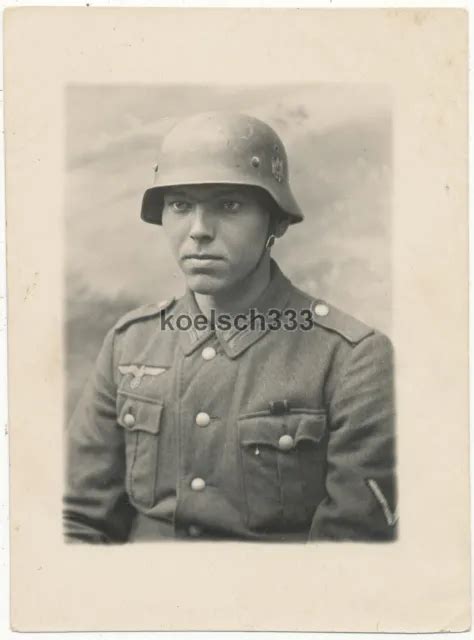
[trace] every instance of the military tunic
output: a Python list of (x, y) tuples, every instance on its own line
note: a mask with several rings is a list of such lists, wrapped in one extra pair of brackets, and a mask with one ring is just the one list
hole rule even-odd
[(295, 288), (273, 262), (271, 283), (255, 306), (263, 315), (271, 309), (311, 310), (312, 329), (274, 330), (260, 326), (241, 330), (212, 328), (178, 330), (167, 323), (184, 314), (192, 318), (200, 312), (191, 292), (165, 305), (148, 305), (126, 315), (108, 332), (93, 372), (68, 428), (67, 487), (65, 497), (65, 530), (67, 539), (94, 542), (115, 542), (177, 538), (186, 539), (243, 539), (257, 541), (352, 540), (387, 541), (396, 537), (393, 371), (391, 342), (385, 335)]

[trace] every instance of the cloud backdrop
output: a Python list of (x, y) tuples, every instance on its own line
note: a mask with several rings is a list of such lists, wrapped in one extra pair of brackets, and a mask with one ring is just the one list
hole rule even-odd
[(157, 86), (69, 86), (66, 97), (67, 111), (65, 225), (66, 259), (66, 339), (68, 379), (67, 403), (69, 412), (74, 405), (107, 330), (124, 312), (141, 304), (181, 294), (184, 284), (159, 227), (143, 223), (139, 217), (142, 192), (151, 184), (161, 138), (177, 118), (196, 112), (221, 109), (240, 111), (262, 118), (276, 129), (288, 149), (291, 185), (307, 219), (294, 227), (278, 243), (273, 253), (282, 268), (297, 286), (325, 299), (390, 334), (391, 304), (391, 182), (392, 176), (391, 97), (383, 86), (338, 85), (245, 87)]

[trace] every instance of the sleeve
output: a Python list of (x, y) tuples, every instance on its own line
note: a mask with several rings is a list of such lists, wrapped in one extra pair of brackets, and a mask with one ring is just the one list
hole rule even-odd
[(95, 543), (122, 542), (127, 540), (134, 514), (133, 507), (129, 504), (125, 488), (125, 451), (124, 436), (116, 421), (116, 390), (113, 373), (114, 333), (112, 329), (107, 335), (96, 362), (95, 368), (85, 388), (67, 430), (66, 487), (64, 498), (64, 531), (67, 542), (79, 541)]
[(395, 462), (393, 352), (389, 338), (377, 332), (364, 339), (352, 349), (331, 399), (329, 409), (329, 433), (327, 459), (326, 497), (319, 505), (313, 518), (309, 540), (339, 540), (386, 541), (395, 539), (397, 516), (395, 509), (396, 495)]

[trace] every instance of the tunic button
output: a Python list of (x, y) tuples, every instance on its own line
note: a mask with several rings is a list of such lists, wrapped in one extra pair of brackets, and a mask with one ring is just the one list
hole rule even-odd
[(201, 491), (205, 488), (206, 484), (204, 480), (204, 479), (197, 477), (192, 480), (191, 485), (192, 490), (197, 491)]
[(212, 347), (207, 347), (205, 348), (204, 348), (201, 354), (203, 359), (207, 361), (212, 360), (216, 355), (216, 350)]
[(203, 412), (201, 412), (196, 415), (195, 421), (197, 425), (197, 426), (204, 427), (208, 426), (210, 423), (210, 417), (207, 413)]
[(294, 446), (294, 441), (293, 437), (287, 434), (281, 436), (279, 440), (278, 445), (281, 450), (286, 451), (292, 449)]
[(135, 425), (135, 420), (134, 416), (130, 413), (128, 413), (124, 415), (124, 423), (127, 427), (131, 427)]
[(190, 525), (188, 529), (188, 532), (191, 537), (198, 537), (202, 534), (202, 530), (199, 526), (195, 525)]
[(318, 316), (323, 317), (328, 315), (329, 311), (329, 309), (327, 305), (323, 303), (317, 303), (314, 307), (314, 313)]

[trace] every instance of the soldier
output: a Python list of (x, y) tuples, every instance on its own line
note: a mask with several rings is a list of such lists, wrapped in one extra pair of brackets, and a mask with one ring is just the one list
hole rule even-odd
[(163, 226), (188, 287), (182, 298), (144, 306), (122, 317), (106, 336), (92, 376), (75, 411), (68, 432), (67, 488), (65, 498), (65, 531), (68, 541), (115, 542), (162, 539), (229, 539), (281, 541), (343, 540), (386, 541), (396, 538), (392, 348), (387, 337), (332, 306), (295, 288), (270, 257), (272, 244), (303, 216), (289, 186), (287, 155), (282, 141), (267, 124), (242, 114), (212, 113), (190, 117), (176, 124), (163, 141), (155, 185), (144, 193), (141, 216), (144, 221)]

